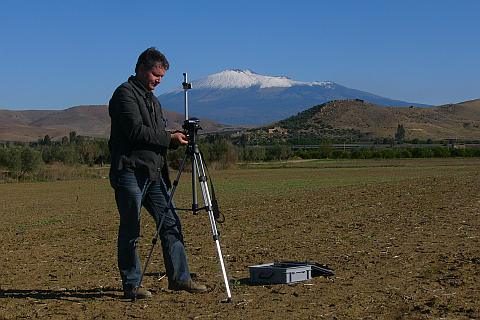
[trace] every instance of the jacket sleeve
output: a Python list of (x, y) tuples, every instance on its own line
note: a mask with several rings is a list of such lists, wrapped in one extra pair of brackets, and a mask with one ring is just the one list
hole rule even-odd
[(144, 125), (137, 101), (131, 90), (125, 86), (120, 86), (113, 95), (112, 102), (115, 110), (112, 110), (115, 117), (119, 124), (120, 129), (128, 138), (130, 142), (163, 147), (169, 147), (171, 138), (170, 133), (164, 130), (156, 130), (151, 127)]

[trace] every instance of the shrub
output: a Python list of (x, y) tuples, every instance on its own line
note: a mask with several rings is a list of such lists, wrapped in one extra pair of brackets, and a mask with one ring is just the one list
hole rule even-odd
[(6, 152), (3, 152), (1, 161), (1, 165), (5, 167), (10, 171), (14, 172), (18, 172), (21, 171), (22, 166), (21, 153), (21, 149), (16, 147), (12, 147), (14, 148), (8, 148), (3, 150)]
[(21, 166), (20, 170), (22, 174), (35, 172), (40, 166), (42, 163), (42, 157), (40, 152), (36, 150), (27, 147), (22, 149), (20, 155), (21, 162)]

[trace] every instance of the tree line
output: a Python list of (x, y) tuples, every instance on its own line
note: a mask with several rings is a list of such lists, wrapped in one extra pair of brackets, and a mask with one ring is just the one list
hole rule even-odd
[(59, 141), (54, 141), (47, 135), (35, 142), (25, 143), (18, 142), (8, 143), (4, 143), (0, 145), (0, 166), (9, 173), (11, 177), (21, 179), (27, 175), (37, 171), (41, 166), (46, 164), (61, 163), (67, 165), (85, 165), (92, 166), (96, 164), (102, 165), (109, 162), (110, 156), (108, 148), (108, 143), (106, 139), (96, 139), (77, 135), (75, 131), (71, 131), (68, 137), (64, 137)]
[[(444, 146), (439, 146), (412, 148), (383, 148), (335, 149), (330, 144), (326, 143), (316, 148), (309, 148), (293, 147), (287, 144), (259, 145), (250, 145), (242, 144), (225, 136), (217, 135), (207, 135), (199, 138), (199, 146), (206, 164), (212, 167), (221, 169), (233, 166), (238, 162), (252, 162), (273, 161), (293, 159), (387, 159), (397, 158), (466, 157), (480, 157), (480, 148), (456, 148)], [(33, 143), (7, 143), (0, 146), (0, 168), (3, 168), (3, 173), (8, 172), (12, 177), (20, 179), (38, 170), (45, 165), (59, 163), (70, 166), (101, 166), (110, 162), (110, 156), (107, 139), (96, 139), (80, 136), (72, 131), (69, 136), (54, 142), (48, 135)], [(185, 146), (175, 150), (171, 150), (168, 155), (168, 164), (173, 169), (177, 169), (185, 154)]]
[(411, 158), (436, 158), (459, 157), (480, 157), (480, 148), (462, 148), (440, 147), (400, 148), (385, 148), (381, 149), (369, 148), (347, 149), (335, 149), (328, 145), (319, 146), (318, 148), (306, 149), (298, 148), (294, 149), (290, 146), (286, 145), (275, 145), (271, 146), (246, 146), (238, 149), (238, 160), (248, 162), (256, 162), (276, 160), (301, 159), (376, 159)]

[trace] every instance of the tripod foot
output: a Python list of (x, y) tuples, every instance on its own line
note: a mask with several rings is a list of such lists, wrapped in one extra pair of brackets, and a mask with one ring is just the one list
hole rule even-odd
[(232, 302), (232, 298), (230, 297), (227, 298), (223, 300), (221, 300), (221, 303), (231, 303)]

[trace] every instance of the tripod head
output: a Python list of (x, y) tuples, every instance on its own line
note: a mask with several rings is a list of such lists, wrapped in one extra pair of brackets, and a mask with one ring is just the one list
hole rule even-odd
[(187, 136), (192, 137), (196, 136), (197, 133), (199, 129), (203, 129), (200, 126), (200, 120), (197, 118), (192, 118), (185, 120), (183, 125), (182, 128), (187, 132)]

